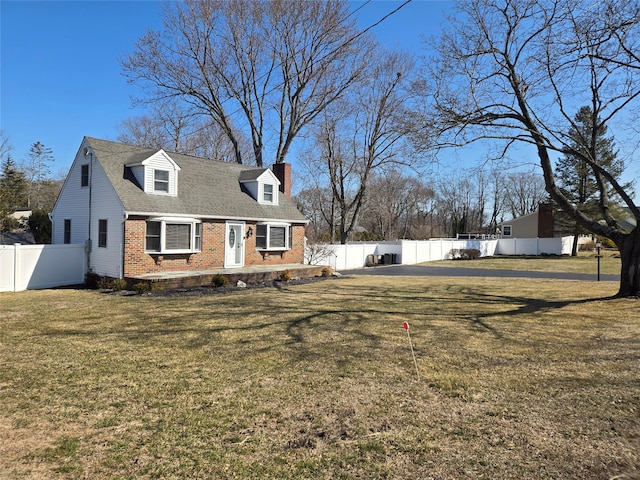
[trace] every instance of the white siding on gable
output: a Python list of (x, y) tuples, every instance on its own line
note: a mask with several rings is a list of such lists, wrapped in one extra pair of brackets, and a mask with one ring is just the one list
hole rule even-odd
[[(243, 184), (251, 196), (259, 203), (269, 205), (279, 205), (279, 188), (280, 182), (272, 171), (266, 170), (254, 180), (244, 181)], [(271, 200), (265, 200), (265, 185), (271, 185)]]
[(278, 188), (277, 184), (268, 182), (260, 182), (259, 187), (259, 191), (260, 191), (258, 199), (259, 203), (267, 204), (272, 205), (278, 205), (278, 198), (277, 191), (278, 193)]
[[(142, 162), (144, 169), (144, 180), (141, 184), (144, 188), (145, 193), (175, 196), (178, 196), (178, 172), (181, 168), (163, 151), (161, 150)], [(155, 170), (159, 170), (168, 172), (168, 192), (157, 191), (155, 187)]]
[(83, 154), (84, 148), (83, 144), (70, 169), (62, 188), (51, 215), (52, 219), (52, 244), (64, 244), (64, 220), (67, 219), (71, 220), (71, 233), (70, 244), (80, 244), (85, 242), (88, 237), (88, 212), (89, 187), (81, 187), (81, 181), (82, 165), (89, 163), (90, 158), (85, 158)]
[[(91, 222), (91, 238), (92, 242), (89, 265), (90, 270), (98, 275), (116, 278), (121, 278), (123, 274), (123, 247), (122, 243), (125, 213), (121, 203), (101, 166), (97, 164), (93, 170), (93, 182)], [(99, 220), (107, 220), (107, 248), (98, 246)]]
[[(88, 268), (96, 274), (118, 278), (122, 276), (122, 245), (124, 218), (124, 209), (105, 173), (98, 161), (92, 154), (84, 156), (85, 144), (83, 143), (72, 165), (52, 212), (52, 244), (64, 244), (64, 219), (71, 219), (71, 244), (85, 244), (91, 239), (91, 249)], [(98, 225), (100, 219), (107, 219), (107, 248), (98, 248)], [(89, 187), (81, 187), (81, 165), (89, 163)], [(89, 218), (91, 222), (91, 230), (89, 230)]]

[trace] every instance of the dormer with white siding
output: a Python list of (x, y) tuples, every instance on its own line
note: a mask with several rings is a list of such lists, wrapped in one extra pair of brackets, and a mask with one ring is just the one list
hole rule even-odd
[(157, 195), (178, 196), (178, 173), (180, 169), (179, 165), (171, 159), (171, 157), (161, 148), (158, 152), (142, 161), (125, 165), (129, 168), (139, 184), (143, 189), (145, 193)]
[(277, 206), (279, 203), (279, 190), (280, 182), (273, 172), (268, 169), (256, 169), (252, 170), (243, 171), (240, 176), (240, 182), (257, 202), (264, 205), (272, 205)]

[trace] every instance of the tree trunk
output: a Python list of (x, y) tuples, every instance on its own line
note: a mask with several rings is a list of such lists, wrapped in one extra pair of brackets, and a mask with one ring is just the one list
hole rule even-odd
[(573, 240), (571, 256), (576, 257), (578, 254), (578, 244), (579, 236), (580, 234), (578, 229), (575, 229), (573, 233)]
[(618, 246), (621, 256), (622, 265), (619, 291), (616, 296), (619, 297), (640, 297), (640, 227), (636, 227), (630, 234), (624, 235), (618, 242)]

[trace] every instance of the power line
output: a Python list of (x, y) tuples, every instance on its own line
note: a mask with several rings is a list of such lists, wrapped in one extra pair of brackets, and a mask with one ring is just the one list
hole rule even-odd
[[(329, 52), (318, 59), (318, 63), (322, 63), (325, 59), (332, 57), (337, 52), (364, 35), (385, 21), (414, 0), (406, 0), (393, 10), (382, 17), (377, 21), (349, 38)], [(373, 0), (367, 0), (347, 15), (347, 19), (351, 17), (368, 5)], [(289, 79), (282, 79), (284, 80), (264, 93), (271, 94), (284, 85), (284, 81)], [(293, 59), (299, 53), (305, 50), (310, 45), (304, 45), (299, 51), (291, 53), (287, 60)], [(190, 133), (192, 134), (198, 134), (211, 126), (208, 124)], [(239, 107), (226, 116), (233, 117), (244, 109)], [(264, 73), (256, 78), (257, 81), (264, 80), (269, 73)], [(230, 101), (234, 100), (234, 98), (229, 98), (220, 102), (221, 106)], [(282, 67), (284, 63), (284, 59), (280, 64), (276, 65)], [(305, 70), (311, 68), (306, 66)]]

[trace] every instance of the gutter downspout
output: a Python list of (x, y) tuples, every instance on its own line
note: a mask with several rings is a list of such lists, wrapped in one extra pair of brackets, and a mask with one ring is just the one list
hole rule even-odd
[(126, 234), (126, 223), (129, 217), (129, 213), (125, 211), (124, 216), (122, 227), (122, 240), (120, 246), (120, 251), (121, 271), (120, 278), (124, 279), (125, 260), (124, 255), (124, 249)]
[(87, 266), (88, 272), (92, 272), (91, 261), (92, 242), (91, 235), (92, 207), (92, 182), (93, 160), (93, 154), (89, 147), (85, 147), (85, 159), (88, 155), (90, 159), (89, 168), (89, 191), (88, 214), (88, 239), (85, 248), (87, 255)]

